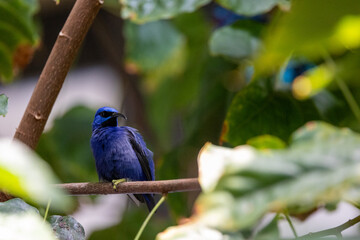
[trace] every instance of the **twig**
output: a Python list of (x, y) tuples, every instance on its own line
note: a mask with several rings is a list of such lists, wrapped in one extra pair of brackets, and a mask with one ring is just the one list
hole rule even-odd
[(303, 236), (297, 238), (297, 240), (313, 239), (317, 239), (326, 236), (333, 236), (331, 235), (337, 236), (341, 236), (341, 232), (348, 228), (349, 228), (359, 222), (360, 222), (360, 215), (350, 220), (345, 223), (333, 228), (328, 229), (313, 233), (310, 233)]
[(32, 148), (36, 147), (50, 113), (67, 74), (82, 42), (101, 6), (103, 2), (102, 0), (77, 0), (56, 41), (42, 72), (17, 130), (13, 137), (23, 142)]
[(62, 188), (67, 191), (71, 195), (83, 195), (106, 194), (141, 193), (157, 193), (159, 194), (175, 192), (202, 191), (197, 178), (190, 178), (188, 179), (165, 180), (157, 181), (149, 181), (127, 182), (122, 183), (117, 185), (117, 189), (118, 190), (114, 191), (112, 183), (75, 183), (59, 184), (55, 186)]

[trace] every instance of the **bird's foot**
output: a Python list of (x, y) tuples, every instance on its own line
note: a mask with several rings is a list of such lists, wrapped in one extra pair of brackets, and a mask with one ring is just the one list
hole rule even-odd
[(117, 185), (119, 184), (127, 181), (126, 178), (121, 178), (123, 179), (118, 179), (112, 180), (113, 189), (116, 191), (117, 189)]

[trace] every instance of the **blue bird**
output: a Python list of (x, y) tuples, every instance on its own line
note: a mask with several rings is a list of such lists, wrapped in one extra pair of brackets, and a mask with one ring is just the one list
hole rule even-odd
[[(115, 188), (117, 183), (125, 181), (125, 179), (136, 181), (153, 181), (155, 178), (155, 172), (153, 158), (153, 154), (147, 147), (142, 137), (136, 129), (125, 126), (119, 127), (117, 119), (119, 117), (126, 118), (123, 114), (119, 113), (116, 109), (108, 107), (103, 107), (97, 110), (92, 126), (91, 148), (95, 159), (97, 172), (100, 181), (112, 182), (115, 183)], [(134, 194), (135, 198), (141, 202), (145, 202), (150, 212), (154, 208), (155, 202), (152, 194)]]

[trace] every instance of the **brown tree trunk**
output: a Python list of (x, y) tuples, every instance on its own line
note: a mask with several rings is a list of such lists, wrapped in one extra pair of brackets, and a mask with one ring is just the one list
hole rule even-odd
[(103, 0), (77, 0), (56, 41), (35, 88), (18, 128), (13, 138), (23, 142), (33, 149), (37, 146), (38, 142), (53, 106), (62, 86), (66, 76), (69, 70), (83, 40), (98, 12), (103, 4)]

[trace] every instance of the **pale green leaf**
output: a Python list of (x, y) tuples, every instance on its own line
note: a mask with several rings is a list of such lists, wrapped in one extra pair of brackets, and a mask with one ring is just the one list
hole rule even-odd
[(232, 149), (216, 146), (209, 144), (205, 145), (199, 156), (199, 180), (204, 193), (198, 199), (196, 203), (197, 214), (196, 219), (207, 226), (229, 231), (234, 231), (251, 226), (263, 216), (267, 211), (282, 211), (286, 208), (291, 213), (303, 213), (324, 204), (337, 202), (341, 200), (347, 200), (357, 203), (359, 195), (352, 194), (360, 178), (360, 153), (358, 147), (360, 143), (360, 135), (348, 129), (339, 129), (327, 124), (319, 122), (311, 122), (296, 132), (289, 147), (285, 149), (260, 151), (248, 146), (242, 146)]
[(255, 54), (258, 49), (260, 45), (260, 41), (259, 37), (262, 26), (261, 24), (249, 21), (240, 21), (230, 26), (226, 26), (218, 29), (214, 32), (210, 39), (210, 50), (211, 54), (216, 56), (218, 55), (226, 57), (235, 60), (241, 60), (245, 58), (250, 58)]
[(180, 0), (182, 1), (174, 0), (119, 0), (122, 5), (122, 18), (129, 19), (137, 23), (143, 23), (160, 19), (166, 19), (171, 18), (179, 14), (193, 12), (198, 8), (210, 2), (210, 0)]
[(44, 161), (25, 145), (19, 142), (5, 139), (0, 139), (0, 188), (4, 191), (32, 202), (43, 205), (46, 205), (51, 198), (52, 203), (50, 207), (61, 210), (64, 210), (70, 206), (70, 198), (67, 197), (63, 191), (53, 185), (58, 182), (50, 167)]
[(34, 213), (39, 214), (39, 210), (34, 207), (28, 204), (21, 199), (19, 198), (13, 198), (15, 199), (11, 199), (5, 202), (0, 202), (0, 213), (23, 213), (30, 212)]
[(261, 14), (269, 11), (281, 2), (284, 2), (281, 0), (229, 0), (217, 0), (218, 3), (224, 7), (237, 13), (237, 14), (249, 16)]

